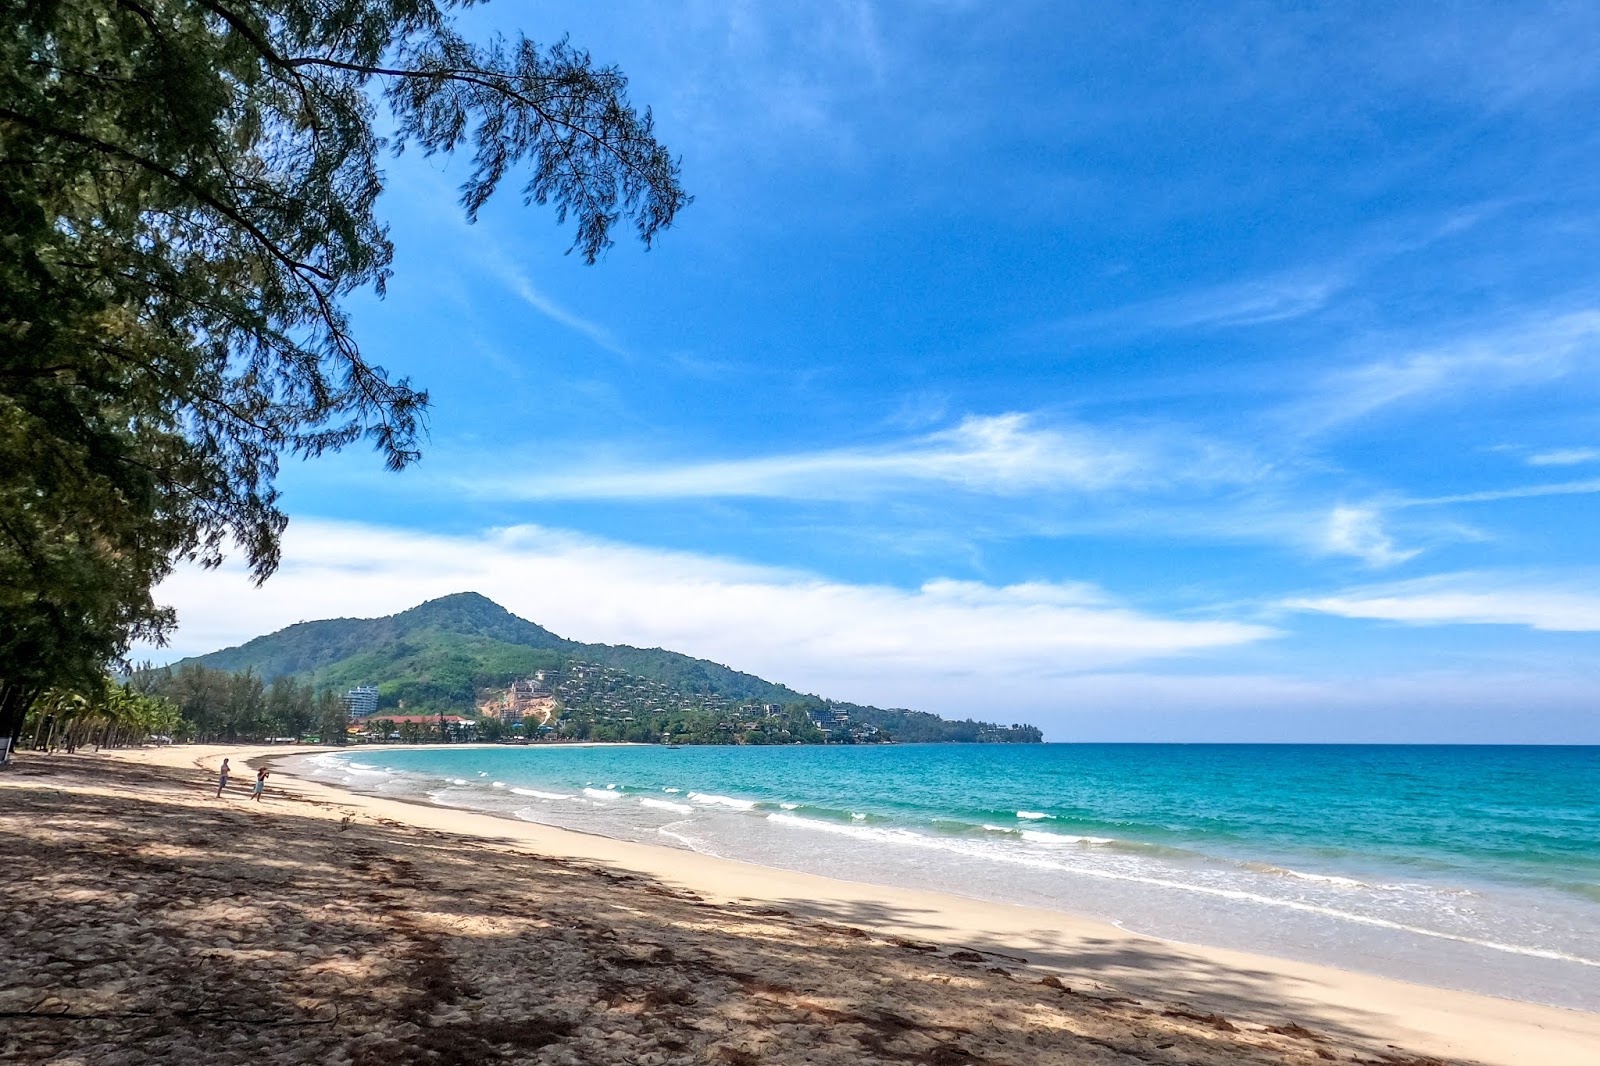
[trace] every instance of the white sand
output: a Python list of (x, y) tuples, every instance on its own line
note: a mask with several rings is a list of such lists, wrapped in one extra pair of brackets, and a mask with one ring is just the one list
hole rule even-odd
[[(1068, 985), (1102, 986), (1139, 997), (1182, 1002), (1234, 1018), (1266, 1024), (1294, 1023), (1347, 1038), (1380, 1054), (1389, 1048), (1494, 1066), (1596, 1066), (1600, 1061), (1600, 1015), (1431, 987), (1248, 953), (1167, 942), (1066, 913), (977, 901), (944, 894), (862, 884), (773, 869), (661, 847), (616, 840), (482, 814), (359, 795), (277, 771), (271, 778), (271, 788), (332, 804), (334, 811), (488, 839), (511, 849), (592, 862), (643, 875), (714, 900), (754, 902), (894, 936), (1017, 956), (1059, 974)], [(307, 748), (177, 746), (114, 753), (130, 761), (214, 771), (224, 756), (231, 757), (237, 781), (251, 777), (244, 764), (265, 757), (309, 752)]]

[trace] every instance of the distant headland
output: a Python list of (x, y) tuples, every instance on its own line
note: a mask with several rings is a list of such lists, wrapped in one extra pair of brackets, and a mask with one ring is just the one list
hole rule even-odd
[(1038, 743), (1042, 732), (1032, 725), (946, 719), (927, 712), (883, 708), (825, 699), (726, 666), (672, 651), (570, 641), (511, 613), (482, 594), (465, 592), (434, 599), (389, 617), (302, 622), (236, 646), (140, 673), (139, 684), (178, 703), (186, 726), (196, 738), (315, 737), (325, 742), (402, 740), (597, 741), (697, 744), (885, 743), (890, 742)]

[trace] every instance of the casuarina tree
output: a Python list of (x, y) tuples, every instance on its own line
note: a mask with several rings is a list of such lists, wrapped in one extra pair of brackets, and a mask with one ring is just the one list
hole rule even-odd
[(654, 135), (650, 113), (630, 104), (623, 75), (563, 40), (544, 46), (522, 37), (470, 43), (453, 28), (451, 13), (466, 0), (0, 0), (0, 758), (32, 698), (49, 686), (98, 684), (104, 666), (137, 639), (159, 640), (174, 620), (150, 592), (180, 559), (215, 565), (232, 543), (259, 581), (276, 568), (285, 520), (273, 482), (282, 456), (315, 456), (365, 439), (396, 470), (416, 460), (427, 392), (387, 373), (357, 345), (343, 303), (357, 289), (383, 291), (394, 251), (376, 207), (385, 152), (466, 153), (471, 163), (459, 196), (469, 218), (506, 182), (572, 228), (572, 252), (592, 263), (626, 230), (649, 245), (687, 203), (676, 162)]

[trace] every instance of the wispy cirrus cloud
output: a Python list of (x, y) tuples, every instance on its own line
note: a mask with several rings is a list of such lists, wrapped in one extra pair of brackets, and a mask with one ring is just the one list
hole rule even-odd
[(1548, 383), (1563, 378), (1583, 367), (1600, 367), (1600, 310), (1583, 310), (1366, 363), (1326, 374), (1306, 398), (1292, 404), (1283, 412), (1284, 420), (1298, 427), (1302, 433), (1324, 431), (1401, 403), (1477, 390), (1491, 390)]
[[(445, 281), (459, 283), (460, 278), (481, 275), (509, 292), (525, 305), (556, 324), (582, 335), (606, 351), (623, 356), (630, 354), (610, 329), (568, 308), (537, 286), (521, 265), (513, 248), (490, 227), (471, 224), (453, 206), (454, 195), (439, 174), (427, 171), (414, 176), (426, 190), (425, 196), (412, 189), (405, 206), (415, 219), (425, 222), (434, 233), (454, 235), (459, 243), (452, 250), (461, 259), (443, 264), (429, 263), (433, 274), (444, 276)], [(431, 280), (435, 286), (440, 283), (437, 277)]]
[(629, 354), (627, 350), (609, 329), (569, 310), (540, 290), (522, 270), (511, 263), (497, 251), (491, 251), (482, 261), (482, 265), (507, 289), (534, 310), (560, 325), (583, 335), (599, 347), (614, 354), (625, 356)]
[(898, 491), (943, 490), (1002, 496), (1055, 492), (1094, 492), (1122, 486), (1150, 486), (1175, 482), (1245, 480), (1254, 475), (1252, 464), (1210, 442), (1155, 432), (1117, 432), (1079, 427), (1048, 427), (1021, 413), (969, 417), (951, 428), (888, 443), (676, 465), (638, 465), (553, 474), (499, 475), (465, 478), (462, 483), (471, 490), (527, 499), (636, 499), (754, 497), (830, 500), (861, 499)]
[(1600, 448), (1582, 447), (1551, 450), (1530, 455), (1526, 460), (1529, 465), (1538, 466), (1558, 466), (1579, 465), (1600, 461)]
[(1285, 600), (1283, 605), (1290, 609), (1418, 625), (1514, 625), (1549, 631), (1582, 632), (1600, 631), (1600, 582), (1593, 573), (1585, 572), (1558, 579), (1550, 576), (1464, 572), (1353, 588), (1332, 595)]
[(439, 595), (476, 589), (516, 613), (576, 639), (666, 647), (724, 663), (824, 695), (885, 703), (970, 712), (986, 689), (1001, 683), (1036, 687), (1048, 679), (1254, 643), (1277, 635), (1271, 627), (1238, 621), (1164, 617), (1128, 607), (1094, 586), (1065, 581), (994, 585), (962, 580), (931, 580), (915, 588), (841, 582), (815, 574), (699, 554), (647, 548), (537, 526), (519, 526), (453, 536), (353, 523), (296, 519), (286, 536), (283, 568), (259, 590), (233, 564), (217, 572), (183, 568), (162, 585), (159, 596), (179, 609), (180, 629), (169, 657), (214, 650), (303, 619), (392, 613)]
[(1325, 307), (1349, 282), (1340, 274), (1289, 276), (1224, 285), (1179, 297), (1154, 302), (1125, 312), (1130, 317), (1140, 319), (1146, 326), (1175, 329), (1198, 327), (1243, 327), (1287, 321), (1314, 313)]
[(1241, 328), (1288, 321), (1316, 313), (1329, 304), (1350, 282), (1341, 272), (1303, 272), (1227, 283), (1126, 305), (1110, 310), (1068, 317), (1042, 326), (1042, 333), (1109, 333), (1114, 335), (1197, 329)]
[(1400, 507), (1418, 507), (1470, 503), (1482, 503), (1553, 496), (1578, 495), (1600, 493), (1600, 479), (1572, 481), (1521, 486), (1399, 501), (1394, 505)]

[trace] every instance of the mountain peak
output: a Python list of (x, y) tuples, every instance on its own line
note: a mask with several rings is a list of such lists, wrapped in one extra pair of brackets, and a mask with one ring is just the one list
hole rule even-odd
[(531, 647), (567, 647), (572, 643), (517, 615), (479, 592), (465, 591), (433, 599), (390, 617), (387, 621), (401, 631), (422, 628), (437, 629), (459, 634), (485, 636)]
[(476, 591), (463, 591), (428, 600), (416, 606), (401, 612), (397, 615), (410, 615), (442, 609), (462, 609), (488, 611), (510, 616), (511, 612), (493, 600)]

